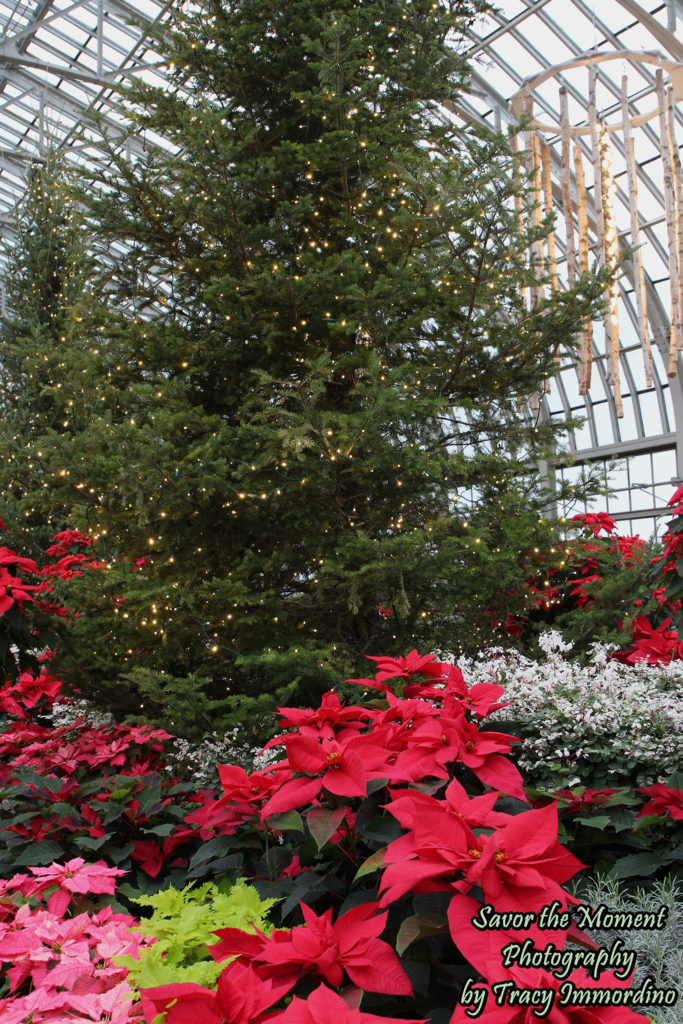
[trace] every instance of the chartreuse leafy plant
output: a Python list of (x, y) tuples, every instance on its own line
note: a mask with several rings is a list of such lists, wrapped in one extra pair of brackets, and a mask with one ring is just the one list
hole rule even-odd
[[(133, 929), (142, 936), (155, 939), (154, 943), (140, 948), (139, 957), (123, 956), (117, 958), (116, 963), (128, 969), (127, 981), (140, 989), (179, 982), (193, 982), (206, 986), (215, 983), (224, 965), (215, 961), (206, 947), (217, 940), (213, 932), (218, 928), (230, 928), (253, 934), (255, 926), (265, 934), (270, 934), (272, 927), (266, 916), (276, 900), (260, 898), (257, 890), (243, 879), (237, 879), (233, 884), (223, 881), (217, 885), (209, 882), (197, 887), (192, 882), (180, 890), (170, 886), (153, 895), (128, 895), (132, 902), (142, 907), (152, 907), (151, 917), (146, 917)], [(124, 885), (121, 890), (124, 894), (128, 891)]]

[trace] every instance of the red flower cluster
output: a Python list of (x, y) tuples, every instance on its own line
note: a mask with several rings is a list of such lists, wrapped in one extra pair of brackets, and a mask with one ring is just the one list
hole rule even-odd
[(667, 629), (672, 620), (669, 616), (659, 627), (653, 627), (644, 616), (639, 616), (633, 621), (632, 632), (632, 645), (626, 650), (617, 652), (613, 655), (614, 659), (626, 664), (634, 664), (645, 661), (652, 664), (668, 664), (671, 660), (683, 658), (683, 641), (679, 640), (678, 631)]
[(0, 689), (0, 709), (7, 714), (23, 720), (27, 719), (27, 711), (35, 708), (39, 704), (45, 707), (52, 706), (60, 691), (62, 685), (61, 681), (47, 674), (46, 670), (42, 670), (36, 675), (28, 671), (22, 673), (17, 682), (13, 683), (6, 682)]
[(651, 801), (643, 806), (637, 817), (663, 814), (668, 816), (673, 820), (683, 821), (683, 791), (658, 783), (646, 787), (642, 787), (637, 790), (641, 795), (652, 797)]
[(241, 957), (254, 968), (259, 978), (276, 980), (289, 991), (303, 974), (316, 974), (334, 987), (341, 986), (345, 972), (351, 982), (365, 991), (412, 996), (412, 986), (393, 949), (379, 938), (386, 925), (387, 914), (377, 914), (379, 903), (371, 902), (349, 910), (332, 925), (330, 909), (319, 917), (302, 902), (301, 907), (305, 924), (290, 930), (274, 931), (269, 938), (259, 932), (252, 936), (232, 927), (216, 931), (221, 942), (209, 948), (215, 960), (221, 961), (231, 957)]

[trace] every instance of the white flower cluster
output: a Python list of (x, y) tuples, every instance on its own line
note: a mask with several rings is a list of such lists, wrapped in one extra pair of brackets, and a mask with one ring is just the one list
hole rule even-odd
[(166, 754), (169, 772), (189, 774), (200, 786), (214, 787), (220, 785), (216, 766), (222, 764), (239, 765), (247, 771), (264, 767), (271, 761), (280, 756), (277, 751), (270, 750), (262, 752), (260, 747), (251, 747), (239, 738), (239, 729), (235, 728), (222, 735), (215, 733), (205, 735), (199, 744), (192, 744), (188, 740), (178, 737), (174, 737), (173, 743), (168, 746)]
[(642, 663), (631, 667), (609, 659), (613, 648), (594, 644), (588, 664), (563, 658), (570, 647), (556, 630), (542, 635), (539, 643), (546, 656), (544, 661), (533, 661), (512, 650), (492, 649), (483, 652), (475, 659), (461, 659), (458, 663), (469, 685), (482, 682), (495, 682), (505, 687), (504, 699), (513, 705), (493, 714), (487, 722), (514, 722), (514, 733), (524, 740), (515, 756), (528, 784), (541, 788), (584, 784), (592, 787), (644, 785), (663, 780), (683, 764), (683, 662), (676, 661), (662, 667)]
[(55, 701), (51, 711), (51, 721), (55, 728), (71, 725), (83, 717), (86, 724), (95, 728), (111, 726), (115, 723), (112, 714), (100, 711), (86, 700), (75, 700), (66, 699)]

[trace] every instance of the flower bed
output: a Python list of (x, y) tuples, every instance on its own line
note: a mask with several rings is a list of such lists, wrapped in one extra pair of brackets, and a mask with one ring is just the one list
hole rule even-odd
[[(530, 1022), (545, 1005), (555, 1024), (628, 1024), (642, 1020), (628, 1002), (628, 979), (607, 968), (593, 978), (576, 965), (598, 949), (570, 920), (576, 900), (565, 887), (584, 865), (558, 839), (558, 809), (568, 806), (567, 798), (532, 807), (509, 753), (516, 739), (487, 727), (490, 716), (501, 712), (502, 686), (475, 677), (469, 686), (460, 669), (414, 653), (405, 658), (377, 658), (375, 677), (355, 681), (358, 701), (345, 703), (330, 691), (317, 709), (281, 708), (283, 733), (269, 744), (276, 760), (250, 773), (238, 765), (219, 765), (222, 793), (179, 786), (163, 766), (167, 734), (113, 725), (66, 724), (57, 739), (41, 734), (38, 745), (25, 747), (22, 764), (3, 767), (3, 796), (15, 804), (0, 839), (8, 857), (17, 853), (27, 869), (5, 883), (0, 903), (6, 917), (0, 951), (5, 967), (0, 1020), (21, 1022), (153, 1020), (164, 1011), (166, 1024), (262, 1024), (368, 1024), (404, 1021), (462, 1024), (478, 1011), (499, 1024)], [(29, 719), (56, 698), (45, 675), (45, 694), (34, 700), (41, 678), (14, 696), (21, 716), (0, 737), (5, 758), (18, 752), (19, 735), (41, 727)], [(506, 961), (504, 949), (521, 936), (539, 948), (565, 950), (566, 973)], [(636, 810), (675, 822), (673, 791), (640, 793)], [(570, 1001), (571, 986), (589, 995), (598, 986), (612, 991), (612, 1004), (587, 1007)], [(97, 856), (93, 864), (68, 855), (79, 842)], [(123, 910), (150, 910), (153, 917), (137, 922)], [(29, 862), (31, 849), (43, 854), (44, 866)], [(188, 891), (188, 878), (212, 880)], [(44, 842), (60, 847), (56, 864)]]

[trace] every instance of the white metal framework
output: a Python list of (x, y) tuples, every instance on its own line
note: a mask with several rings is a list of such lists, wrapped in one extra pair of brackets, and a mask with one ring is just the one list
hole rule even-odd
[[(97, 158), (90, 138), (78, 131), (85, 107), (98, 108), (114, 134), (119, 121), (112, 102), (114, 86), (134, 74), (163, 85), (164, 79), (148, 36), (149, 27), (164, 19), (171, 4), (153, 0), (0, 0), (0, 234), (11, 239), (16, 202), (23, 192), (25, 167), (43, 153), (47, 142), (67, 151), (70, 158), (83, 163)], [(573, 365), (564, 366), (541, 402), (540, 415), (553, 418), (571, 411), (585, 416), (584, 426), (569, 437), (576, 464), (554, 466), (557, 475), (575, 477), (583, 462), (621, 457), (625, 460), (610, 477), (616, 492), (608, 508), (626, 531), (652, 533), (655, 513), (664, 507), (674, 481), (683, 477), (683, 366), (675, 378), (666, 377), (671, 295), (664, 206), (663, 172), (656, 120), (643, 128), (636, 154), (642, 253), (654, 355), (652, 385), (646, 383), (637, 336), (637, 317), (632, 277), (622, 277), (619, 300), (619, 335), (624, 417), (618, 420), (612, 391), (608, 385), (604, 338), (594, 338), (594, 370), (589, 394), (580, 396)], [(473, 89), (458, 114), (499, 126), (516, 122), (510, 101), (530, 79), (584, 54), (624, 53), (622, 58), (598, 65), (598, 102), (602, 116), (619, 107), (622, 76), (629, 75), (629, 107), (635, 119), (651, 99), (655, 69), (628, 56), (641, 51), (683, 66), (683, 0), (522, 0), (499, 0), (497, 13), (478, 21), (470, 53), (473, 64)], [(553, 75), (534, 90), (534, 100), (545, 121), (559, 123), (558, 83), (567, 87), (572, 125), (587, 122), (588, 96), (585, 68)], [(615, 166), (617, 228), (628, 242), (628, 198), (623, 167)], [(558, 132), (544, 131), (557, 172), (560, 144)], [(683, 103), (676, 106), (679, 138), (683, 138)], [(144, 138), (127, 140), (132, 152), (145, 146)], [(558, 235), (559, 271), (562, 277), (562, 235)]]

